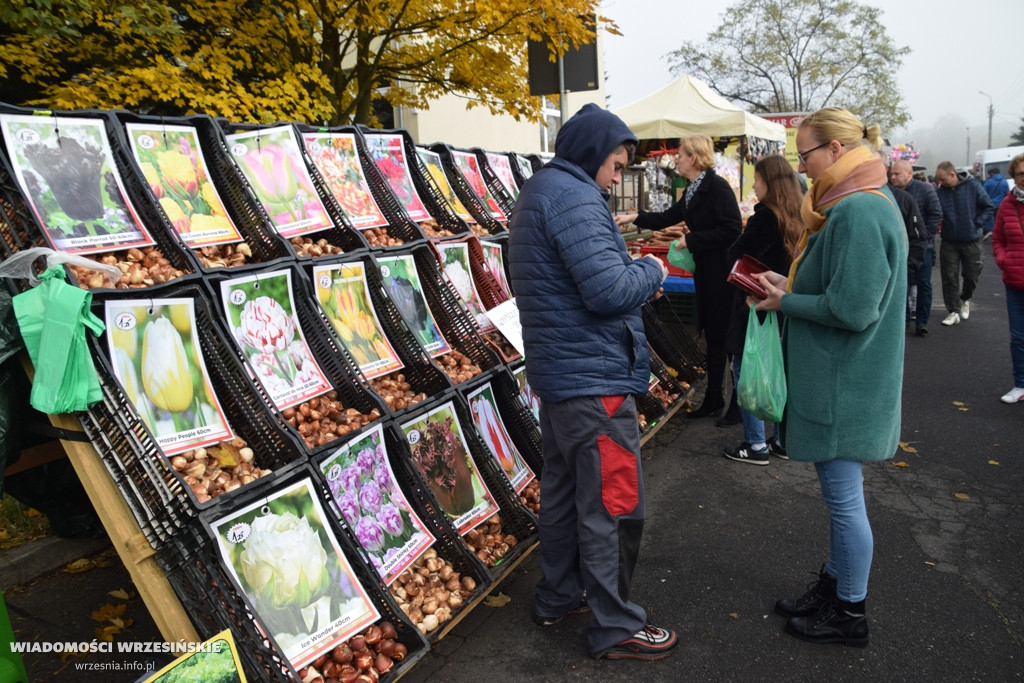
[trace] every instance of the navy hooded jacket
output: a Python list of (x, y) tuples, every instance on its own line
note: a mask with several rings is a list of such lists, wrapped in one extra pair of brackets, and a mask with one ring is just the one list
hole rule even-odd
[(663, 280), (660, 265), (651, 259), (631, 260), (608, 205), (608, 195), (594, 182), (598, 171), (609, 155), (622, 143), (636, 144), (636, 137), (616, 115), (589, 103), (566, 122), (556, 137), (555, 158), (525, 182), (509, 222), (509, 248), (510, 270), (522, 327), (528, 382), (541, 401), (558, 402), (581, 397), (646, 393), (651, 368), (640, 306), (656, 294)]

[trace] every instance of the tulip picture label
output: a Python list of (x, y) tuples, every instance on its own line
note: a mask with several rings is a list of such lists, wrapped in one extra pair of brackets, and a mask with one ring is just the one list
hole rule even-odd
[(385, 226), (389, 223), (371, 193), (359, 156), (355, 134), (350, 133), (308, 133), (302, 135), (302, 141), (309, 156), (331, 193), (356, 229), (364, 229)]
[(516, 368), (512, 370), (513, 377), (515, 378), (519, 388), (520, 393), (533, 414), (535, 419), (539, 422), (540, 399), (533, 393), (529, 385), (526, 372), (525, 365), (521, 364)]
[(440, 256), (443, 271), (474, 318), (480, 331), (485, 333), (492, 331), (495, 327), (488, 317), (471, 274), (471, 267), (468, 250), (468, 244), (464, 242), (439, 242), (434, 245)]
[(502, 294), (504, 294), (505, 299), (510, 299), (512, 296), (512, 292), (506, 276), (502, 245), (492, 242), (481, 240), (480, 243), (484, 256), (484, 265), (486, 269), (494, 278), (497, 283)]
[(222, 408), (213, 390), (195, 329), (194, 303), (191, 298), (174, 299), (147, 299), (143, 304), (136, 300), (108, 300), (105, 305), (106, 337), (113, 370), (131, 403), (165, 455), (169, 455), (234, 438)]
[(79, 117), (0, 114), (0, 130), (4, 138), (14, 174), (22, 192), (48, 241), (56, 250), (71, 253), (95, 253), (152, 245), (153, 240), (129, 198), (113, 156), (103, 120)]
[(192, 126), (126, 123), (125, 127), (133, 154), (151, 190), (174, 229), (188, 247), (196, 247), (240, 242), (243, 238), (228, 215), (223, 202), (208, 173), (208, 167), (200, 146), (196, 131)]
[[(461, 535), (474, 528), (499, 511), (499, 506), (478, 472), (465, 440), (453, 403), (449, 401), (420, 417), (404, 423), (400, 426), (409, 441), (414, 464), (419, 469), (442, 509)], [(414, 443), (409, 438), (414, 432), (419, 434)]]
[[(233, 580), (252, 605), (256, 616), (292, 665), (297, 668), (304, 666), (376, 621), (381, 615), (360, 583), (331, 528), (311, 481), (305, 478), (270, 493), (266, 497), (210, 522), (223, 561)], [(249, 526), (249, 534), (243, 538), (236, 532), (243, 525)]]
[(325, 475), (335, 508), (354, 533), (383, 580), (389, 585), (436, 541), (421, 520), (409, 506), (391, 467), (386, 449), (382, 427), (378, 425), (369, 431), (347, 443), (319, 465)]
[(316, 284), (317, 298), (326, 316), (365, 376), (369, 379), (400, 369), (403, 365), (383, 330), (371, 300), (363, 261), (341, 264), (318, 266), (313, 271), (313, 280)]
[(331, 390), (332, 386), (313, 356), (295, 312), (291, 275), (291, 270), (284, 270), (229, 279), (221, 281), (221, 296), (227, 324), (233, 340), (248, 359), (250, 368), (269, 394), (275, 406), (280, 410), (295, 405)]
[(479, 434), (486, 444), (516, 493), (520, 492), (535, 478), (535, 474), (526, 463), (512, 441), (500, 416), (494, 397), (492, 385), (488, 382), (467, 395), (474, 423)]
[(481, 199), (492, 218), (506, 222), (507, 218), (487, 186), (481, 171), (478, 159), (474, 153), (457, 150), (452, 150), (453, 161), (473, 191)]
[(519, 192), (518, 187), (512, 171), (510, 159), (505, 155), (488, 152), (484, 152), (488, 164), (496, 176), (513, 199), (517, 199)]
[(453, 190), (444, 169), (440, 155), (430, 150), (418, 147), (417, 154), (423, 162), (429, 174), (435, 181), (443, 197), (458, 217), (467, 222), (475, 223), (476, 221)]
[(423, 293), (414, 257), (408, 254), (399, 256), (378, 258), (382, 283), (389, 296), (426, 351), (434, 358), (450, 352), (451, 348), (443, 336), (432, 314), (427, 301)]
[(232, 155), (249, 184), (258, 201), (262, 204), (278, 233), (287, 238), (335, 227), (320, 199), (304, 160), (291, 125), (283, 125), (274, 127), (226, 135)]
[(403, 137), (401, 134), (365, 134), (364, 139), (370, 156), (400, 202), (411, 220), (415, 222), (421, 222), (432, 218), (417, 193), (413, 183), (407, 160)]

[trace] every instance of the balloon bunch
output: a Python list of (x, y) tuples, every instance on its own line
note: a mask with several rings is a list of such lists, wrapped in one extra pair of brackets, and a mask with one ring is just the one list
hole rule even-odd
[(919, 153), (914, 147), (914, 142), (909, 143), (903, 143), (895, 145), (891, 148), (890, 157), (892, 161), (904, 160), (912, 162), (916, 161), (919, 157)]

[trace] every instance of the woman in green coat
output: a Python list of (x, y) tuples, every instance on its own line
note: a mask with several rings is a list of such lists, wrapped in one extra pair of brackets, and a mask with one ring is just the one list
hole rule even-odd
[(814, 462), (830, 518), (830, 553), (817, 581), (803, 597), (778, 601), (775, 610), (788, 618), (786, 631), (810, 642), (837, 642), (861, 647), (869, 643), (865, 604), (874, 541), (864, 502), (862, 463), (892, 458), (899, 440), (904, 348), (907, 246), (905, 226), (886, 185), (886, 170), (875, 153), (881, 137), (878, 126), (866, 127), (847, 110), (825, 107), (804, 119), (797, 132), (798, 168), (814, 181), (800, 212), (805, 226), (788, 278), (771, 272), (761, 276), (770, 295), (756, 308), (785, 312), (786, 322), (783, 339), (789, 397), (782, 425), (783, 441), (791, 460)]

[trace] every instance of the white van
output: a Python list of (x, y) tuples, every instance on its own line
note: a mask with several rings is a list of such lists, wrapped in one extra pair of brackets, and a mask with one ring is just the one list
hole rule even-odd
[(1024, 152), (1024, 146), (1015, 146), (1011, 147), (997, 148), (978, 151), (976, 155), (975, 167), (983, 183), (988, 176), (988, 170), (995, 167), (1005, 177), (1009, 188), (1013, 188), (1013, 182), (1008, 173), (1008, 162), (1015, 156)]

